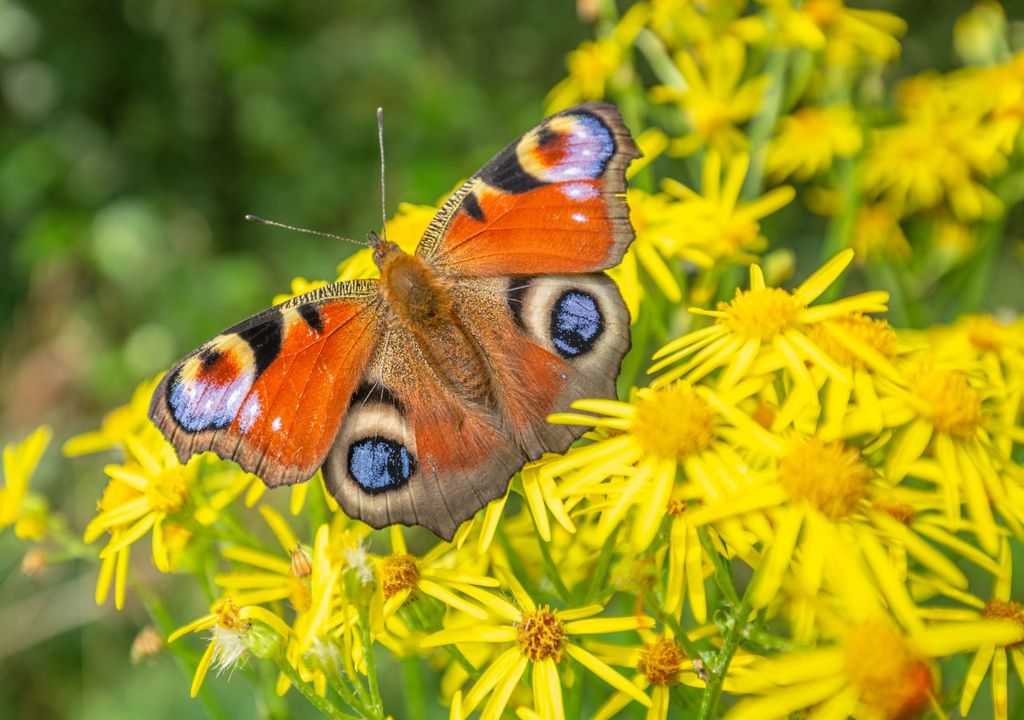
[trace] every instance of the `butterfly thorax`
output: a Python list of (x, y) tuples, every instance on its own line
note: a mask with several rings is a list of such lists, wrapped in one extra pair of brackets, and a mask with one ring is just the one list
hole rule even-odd
[(405, 253), (396, 247), (383, 252), (380, 262), (382, 295), (389, 306), (395, 320), (414, 338), (419, 349), (428, 360), (430, 365), (446, 385), (458, 396), (469, 401), (488, 403), (493, 400), (490, 376), (482, 351), (455, 311), (451, 295), (444, 281), (423, 258)]

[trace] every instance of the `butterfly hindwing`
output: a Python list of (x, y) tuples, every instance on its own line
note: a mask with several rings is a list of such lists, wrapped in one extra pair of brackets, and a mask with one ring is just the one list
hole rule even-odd
[(617, 265), (634, 235), (625, 200), (625, 167), (640, 154), (615, 107), (604, 102), (580, 105), (551, 116), (504, 149), (448, 199), (430, 225), (416, 253), (428, 259), (443, 273), (464, 276), (592, 272)]
[(456, 298), (456, 313), (465, 318), (487, 355), (502, 413), (526, 458), (535, 459), (545, 452), (562, 452), (583, 432), (583, 427), (549, 424), (546, 419), (549, 414), (568, 410), (573, 401), (580, 398), (615, 398), (617, 377), (623, 357), (630, 347), (630, 323), (628, 311), (614, 282), (601, 272), (575, 275), (544, 275), (465, 279), (452, 291)]
[(378, 528), (397, 523), (422, 525), (449, 541), (460, 524), (493, 499), (504, 493), (509, 479), (526, 459), (495, 412), (484, 404), (468, 403), (442, 383), (413, 338), (400, 325), (388, 329), (356, 391), (352, 395), (344, 421), (322, 469), (327, 486), (346, 513)]
[(269, 486), (304, 481), (314, 474), (331, 446), (349, 398), (371, 356), (381, 320), (376, 281), (353, 281), (325, 286), (260, 313), (224, 331), (179, 362), (162, 380), (151, 401), (150, 417), (176, 449), (182, 460), (209, 449), (263, 478)]

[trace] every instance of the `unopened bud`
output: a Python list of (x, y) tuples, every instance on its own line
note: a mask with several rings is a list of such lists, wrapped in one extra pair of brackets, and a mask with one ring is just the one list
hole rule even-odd
[(20, 570), (22, 575), (29, 578), (34, 578), (39, 576), (46, 568), (48, 564), (48, 558), (46, 552), (36, 546), (27, 551), (22, 560)]
[(148, 661), (153, 659), (163, 650), (164, 642), (162, 637), (158, 631), (151, 625), (147, 625), (137, 634), (132, 643), (130, 650), (130, 659), (133, 664), (137, 664), (143, 661)]
[(280, 649), (281, 636), (272, 629), (258, 621), (252, 623), (243, 638), (246, 646), (251, 654), (261, 659), (272, 658)]
[(306, 577), (310, 575), (312, 570), (311, 558), (309, 552), (299, 544), (291, 552), (291, 572), (293, 576), (300, 578)]

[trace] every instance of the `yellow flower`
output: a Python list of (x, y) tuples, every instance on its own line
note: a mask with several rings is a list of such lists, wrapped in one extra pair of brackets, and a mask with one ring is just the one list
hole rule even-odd
[(875, 130), (867, 149), (860, 180), (870, 197), (884, 197), (887, 202), (904, 214), (937, 207), (945, 200), (958, 219), (968, 221), (992, 217), (1001, 211), (1002, 203), (981, 181), (1002, 172), (1007, 163), (997, 137), (982, 126), (982, 119), (976, 113), (954, 106), (959, 100), (951, 95), (940, 79), (924, 76), (907, 81), (900, 87), (903, 122)]
[[(573, 448), (562, 457), (551, 457), (541, 467), (541, 476), (562, 477), (560, 491), (569, 507), (578, 507), (577, 502), (588, 499), (587, 513), (599, 513), (592, 543), (599, 547), (628, 519), (630, 529), (628, 545), (634, 553), (646, 550), (668, 518), (664, 610), (675, 613), (682, 609), (685, 594), (689, 596), (690, 610), (700, 623), (707, 617), (704, 578), (710, 565), (687, 508), (687, 501), (698, 498), (721, 499), (728, 488), (749, 487), (757, 472), (742, 455), (768, 456), (779, 446), (774, 437), (742, 413), (731, 409), (743, 399), (735, 395), (723, 398), (708, 388), (677, 382), (656, 390), (638, 389), (629, 403), (604, 400), (578, 400), (572, 408), (585, 412), (555, 414), (548, 419), (553, 422), (597, 427), (596, 443)], [(730, 551), (753, 565), (757, 556), (746, 529), (736, 520), (727, 520), (714, 528)], [(754, 534), (764, 538), (771, 536), (766, 522)]]
[[(647, 709), (646, 720), (664, 720), (669, 717), (670, 695), (673, 688), (679, 685), (703, 689), (707, 685), (698, 672), (701, 667), (701, 660), (689, 658), (671, 631), (667, 629), (661, 633), (641, 632), (644, 643), (638, 646), (624, 646), (620, 644), (598, 643), (588, 643), (588, 648), (610, 664), (635, 669), (634, 684), (643, 690), (651, 690), (651, 706)], [(746, 668), (755, 658), (751, 655), (741, 652), (730, 662), (729, 675), (723, 680), (723, 688), (728, 692), (743, 692), (743, 678)], [(592, 720), (610, 720), (630, 703), (630, 697), (621, 692), (615, 692), (594, 715)], [(689, 634), (692, 641), (707, 635), (708, 628), (702, 628)]]
[(455, 565), (459, 559), (454, 547), (447, 543), (439, 543), (426, 554), (418, 558), (409, 553), (402, 531), (399, 526), (390, 526), (389, 533), (393, 552), (376, 560), (376, 573), (379, 583), (371, 605), (371, 616), (379, 614), (381, 621), (385, 621), (408, 601), (420, 593), (434, 598), (446, 605), (481, 620), (487, 619), (487, 613), (479, 605), (466, 599), (460, 594), (465, 586), (498, 588), (498, 580), (462, 570)]
[(291, 608), (298, 614), (308, 611), (312, 603), (310, 588), (311, 559), (286, 522), (278, 513), (268, 506), (263, 506), (258, 509), (281, 547), (282, 553), (272, 553), (237, 545), (230, 545), (221, 549), (222, 558), (247, 568), (214, 576), (214, 582), (230, 595), (235, 602), (242, 605), (260, 605), (287, 600)]
[(696, 51), (682, 50), (675, 54), (675, 62), (685, 81), (685, 88), (658, 86), (649, 91), (653, 102), (676, 104), (682, 112), (690, 129), (689, 134), (672, 142), (670, 152), (676, 155), (690, 155), (702, 147), (709, 146), (726, 157), (747, 147), (747, 140), (738, 127), (748, 121), (761, 109), (770, 79), (766, 76), (760, 75), (744, 80), (743, 75), (746, 68), (746, 48), (740, 40), (727, 36), (702, 46)]
[(804, 107), (780, 120), (778, 129), (770, 142), (766, 162), (766, 171), (775, 182), (791, 176), (798, 180), (804, 181), (831, 168), (835, 157), (849, 158), (858, 152), (862, 144), (862, 133), (851, 108), (847, 106)]
[(700, 193), (671, 178), (663, 182), (665, 193), (681, 200), (668, 242), (672, 252), (706, 268), (723, 259), (742, 262), (752, 260), (750, 252), (761, 252), (768, 243), (760, 231), (760, 221), (789, 203), (795, 195), (793, 188), (788, 186), (776, 187), (753, 201), (740, 201), (740, 193), (749, 169), (750, 157), (747, 153), (739, 153), (730, 158), (723, 169), (722, 156), (712, 150), (706, 154), (702, 169)]
[(1008, 695), (1007, 658), (1012, 657), (1019, 681), (1024, 684), (1024, 611), (1024, 604), (1011, 599), (1011, 583), (1012, 561), (1009, 542), (1002, 540), (1000, 555), (1000, 572), (996, 580), (992, 598), (981, 607), (976, 619), (1003, 619), (1016, 623), (1020, 629), (1020, 639), (1014, 642), (988, 643), (979, 647), (965, 676), (959, 709), (960, 714), (967, 718), (980, 685), (991, 670), (992, 701), (996, 720), (1007, 720)]
[(692, 307), (690, 312), (714, 318), (715, 324), (670, 342), (653, 355), (656, 362), (648, 372), (657, 372), (676, 365), (656, 379), (651, 385), (658, 388), (680, 377), (694, 383), (720, 367), (725, 369), (717, 381), (722, 388), (732, 387), (750, 374), (761, 374), (785, 368), (803, 404), (818, 405), (817, 390), (807, 365), (819, 367), (837, 382), (848, 385), (851, 381), (849, 371), (841, 367), (808, 337), (806, 327), (853, 312), (870, 313), (886, 311), (887, 292), (868, 292), (823, 305), (808, 307), (848, 266), (854, 254), (849, 250), (838, 254), (793, 291), (766, 287), (761, 269), (756, 264), (750, 268), (750, 290), (737, 292), (731, 303), (721, 303), (715, 312)]
[[(570, 74), (550, 91), (545, 100), (546, 111), (550, 114), (580, 102), (598, 100), (605, 96), (606, 87), (616, 73), (624, 69), (630, 47), (647, 21), (648, 9), (645, 4), (637, 4), (630, 8), (608, 34), (594, 41), (586, 41), (568, 54), (566, 63)], [(628, 85), (629, 75), (623, 80)]]
[[(1001, 441), (1013, 436), (1013, 429), (990, 414), (985, 401), (986, 393), (983, 379), (962, 366), (940, 365), (926, 357), (908, 361), (908, 385), (906, 390), (894, 388), (892, 394), (883, 400), (887, 426), (895, 429), (891, 449), (887, 454), (886, 475), (892, 483), (900, 482), (909, 475), (930, 482), (942, 498), (949, 519), (959, 519), (963, 503), (976, 527), (982, 547), (992, 555), (997, 551), (999, 530), (992, 515), (995, 509), (1016, 532), (1024, 526), (1024, 510), (1011, 500), (1009, 488), (1019, 482), (1010, 468), (1012, 463), (1000, 450)], [(855, 425), (862, 421), (852, 413), (846, 422)]]
[(885, 615), (856, 613), (848, 617), (837, 618), (830, 629), (835, 641), (810, 650), (790, 652), (752, 663), (749, 668), (750, 677), (761, 680), (763, 697), (747, 699), (736, 704), (726, 715), (726, 720), (774, 720), (814, 706), (831, 717), (865, 717), (893, 720), (917, 716), (930, 706), (936, 693), (938, 677), (932, 659), (979, 648), (992, 643), (1007, 643), (1021, 637), (1021, 628), (1011, 623), (987, 621), (939, 624), (906, 632)]
[(105, 531), (111, 532), (111, 539), (100, 553), (100, 558), (105, 561), (101, 574), (101, 580), (105, 575), (104, 567), (116, 557), (123, 557), (126, 564), (128, 547), (152, 530), (152, 553), (155, 566), (162, 572), (171, 572), (171, 567), (164, 536), (164, 522), (168, 517), (182, 510), (188, 501), (190, 484), (195, 480), (200, 459), (196, 458), (187, 465), (180, 464), (173, 448), (154, 432), (144, 435), (126, 435), (123, 440), (129, 452), (128, 463), (121, 465), (107, 465), (104, 469), (110, 479), (99, 504), (99, 512), (86, 527), (84, 538), (87, 543), (93, 542)]
[(189, 633), (211, 630), (210, 640), (198, 664), (190, 690), (192, 698), (197, 695), (211, 665), (220, 670), (230, 669), (238, 665), (253, 647), (253, 621), (258, 621), (267, 626), (281, 638), (289, 638), (289, 628), (279, 617), (260, 607), (245, 606), (240, 608), (229, 598), (225, 597), (214, 604), (209, 613), (174, 631), (168, 636), (167, 643), (173, 642)]
[(905, 261), (911, 256), (911, 248), (900, 224), (900, 212), (884, 202), (863, 205), (858, 208), (849, 240), (850, 247), (854, 250), (859, 261), (866, 262), (881, 257), (891, 261)]
[(46, 532), (47, 518), (46, 503), (44, 498), (28, 493), (29, 482), (52, 437), (52, 430), (47, 426), (41, 426), (19, 443), (5, 444), (3, 451), (3, 484), (0, 488), (0, 530), (12, 525), (16, 536), (23, 539), (42, 540)]
[(687, 0), (650, 0), (651, 16), (649, 27), (670, 48), (716, 42), (721, 36), (733, 36), (752, 44), (763, 39), (766, 33), (763, 19), (757, 15), (743, 15), (747, 4), (746, 0), (719, 0), (712, 4)]
[(840, 0), (808, 0), (798, 3), (787, 0), (761, 0), (772, 12), (781, 26), (782, 36), (787, 42), (816, 51), (825, 50), (830, 62), (836, 64), (853, 64), (859, 53), (875, 61), (888, 62), (899, 55), (900, 47), (897, 38), (906, 32), (906, 23), (895, 14), (884, 11), (849, 8)]
[(480, 591), (473, 595), (504, 622), (493, 624), (473, 624), (445, 629), (425, 638), (422, 643), (424, 648), (476, 643), (512, 644), (494, 659), (464, 696), (457, 696), (461, 716), (469, 714), (490, 696), (482, 710), (481, 720), (495, 720), (501, 717), (513, 691), (530, 666), (535, 711), (543, 718), (564, 717), (562, 690), (559, 668), (567, 655), (610, 685), (645, 706), (650, 706), (651, 700), (627, 679), (574, 641), (575, 636), (622, 632), (651, 626), (654, 622), (644, 617), (595, 617), (605, 609), (599, 604), (564, 610), (553, 609), (548, 606), (535, 604), (511, 574), (504, 572), (506, 583), (518, 602), (518, 607), (494, 595)]

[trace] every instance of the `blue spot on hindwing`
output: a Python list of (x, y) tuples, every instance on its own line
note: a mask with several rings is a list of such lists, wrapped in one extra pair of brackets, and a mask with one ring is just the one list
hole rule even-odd
[(353, 442), (349, 449), (348, 460), (348, 469), (351, 476), (364, 491), (374, 494), (401, 487), (409, 480), (416, 470), (416, 460), (405, 446), (396, 441), (378, 436), (374, 436)]
[(575, 358), (591, 350), (603, 331), (604, 323), (599, 305), (593, 296), (580, 290), (571, 289), (564, 292), (553, 305), (551, 316), (551, 337), (556, 350), (564, 358)]

